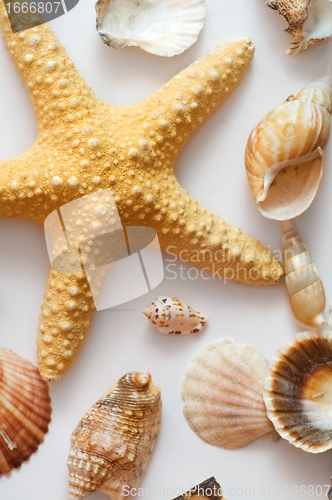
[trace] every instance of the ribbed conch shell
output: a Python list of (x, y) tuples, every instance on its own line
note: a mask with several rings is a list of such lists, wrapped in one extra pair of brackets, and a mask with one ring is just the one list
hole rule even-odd
[(142, 311), (145, 315), (158, 329), (161, 333), (177, 335), (197, 334), (205, 327), (206, 321), (206, 317), (193, 309), (187, 304), (175, 297), (170, 297), (160, 296), (155, 301), (150, 304)]
[(139, 481), (147, 465), (159, 431), (161, 420), (161, 398), (160, 389), (153, 384), (149, 373), (130, 372), (125, 375), (87, 412), (74, 431), (71, 437), (71, 448), (68, 459), (70, 500), (81, 499), (94, 491), (99, 490), (111, 496), (113, 500), (121, 500), (128, 497), (128, 492), (133, 488), (137, 488)]
[(323, 150), (328, 142), (331, 126), (332, 96), (331, 76), (327, 76), (310, 84), (298, 92), (292, 95), (282, 104), (267, 114), (254, 128), (251, 133), (246, 147), (245, 162), (248, 180), (259, 210), (266, 218), (278, 220), (287, 220), (297, 217), (307, 209), (315, 198), (323, 173)]
[(284, 258), (285, 280), (290, 299), (290, 303), (294, 319), (301, 325), (311, 329), (320, 330), (325, 321), (323, 315), (326, 304), (326, 300), (324, 288), (316, 267), (311, 258), (307, 248), (300, 238), (293, 224), (288, 221), (284, 223), (284, 233), (282, 239), (284, 254)]
[(127, 46), (137, 46), (148, 52), (161, 56), (171, 57), (181, 53), (188, 48), (196, 41), (205, 21), (206, 9), (204, 0), (182, 0), (178, 2), (171, 0), (158, 0), (158, 2), (151, 0), (98, 0), (96, 4), (96, 27), (103, 42), (113, 48), (118, 49)]
[(47, 384), (42, 380), (37, 368), (29, 361), (9, 350), (0, 349), (0, 475), (11, 473), (12, 469), (19, 468), (37, 449), (40, 443), (44, 442), (44, 437), (48, 430), (49, 423), (51, 419), (51, 409), (48, 388)]
[(188, 491), (182, 495), (179, 496), (172, 500), (183, 500), (198, 499), (221, 500), (225, 500), (222, 494), (222, 489), (220, 485), (213, 476), (209, 478)]
[(248, 345), (237, 344), (228, 337), (219, 341), (209, 344), (196, 356), (192, 360), (186, 371), (182, 386), (182, 397), (184, 401), (184, 414), (190, 426), (203, 441), (229, 449), (237, 449), (247, 445), (256, 439), (266, 434), (275, 437), (275, 430), (267, 417), (263, 396), (264, 381), (268, 370), (268, 363), (262, 354), (256, 349)]
[(332, 36), (332, 5), (331, 0), (267, 0), (267, 5), (285, 18), (290, 26), (285, 30), (293, 36), (293, 40), (289, 48), (286, 52), (287, 55), (294, 55), (306, 50), (310, 46), (319, 41), (323, 40)]
[(274, 425), (279, 435), (295, 446), (311, 453), (320, 453), (332, 448), (332, 338), (331, 325), (328, 331), (323, 334), (316, 332), (306, 332), (296, 335), (294, 342), (287, 344), (276, 353), (271, 361), (269, 371), (265, 384), (264, 398), (269, 417)]

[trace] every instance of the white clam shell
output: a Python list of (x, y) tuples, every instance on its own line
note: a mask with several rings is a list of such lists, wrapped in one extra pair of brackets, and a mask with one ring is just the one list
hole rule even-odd
[(96, 27), (104, 43), (114, 48), (122, 48), (126, 46), (137, 46), (153, 54), (170, 57), (181, 53), (188, 48), (196, 41), (203, 26), (206, 14), (205, 0), (183, 0), (179, 1), (171, 0), (99, 0), (96, 4), (97, 19)]
[(226, 338), (219, 341), (208, 344), (198, 355), (194, 357), (186, 371), (182, 384), (182, 396), (184, 403), (184, 414), (190, 426), (201, 439), (211, 444), (221, 446), (228, 449), (235, 449), (245, 446), (256, 439), (266, 434), (275, 435), (274, 429), (266, 414), (266, 410), (263, 398), (264, 381), (268, 370), (268, 363), (264, 356), (256, 349), (248, 345), (236, 344), (233, 340)]
[(248, 180), (259, 210), (265, 217), (281, 221), (292, 219), (300, 215), (310, 206), (316, 195), (320, 184), (323, 172), (323, 150), (327, 145), (331, 128), (332, 94), (332, 84), (330, 75), (313, 82), (298, 92), (289, 97), (284, 103), (270, 112), (255, 126), (250, 135), (246, 146), (245, 163)]
[(202, 331), (206, 323), (206, 317), (193, 309), (188, 305), (175, 297), (170, 297), (160, 296), (153, 302), (146, 307), (143, 311), (145, 315), (158, 329), (161, 333), (175, 335), (185, 335), (196, 334)]
[(292, 312), (295, 320), (300, 324), (306, 328), (320, 330), (325, 321), (323, 315), (326, 304), (326, 300), (324, 288), (316, 267), (312, 261), (306, 245), (302, 242), (294, 226), (289, 222), (284, 222), (284, 233), (282, 238), (284, 254), (285, 281), (289, 295)]

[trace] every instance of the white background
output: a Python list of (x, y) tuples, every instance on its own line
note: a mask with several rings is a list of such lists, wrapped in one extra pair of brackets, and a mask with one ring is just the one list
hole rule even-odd
[[(72, 369), (62, 381), (50, 387), (53, 409), (52, 422), (45, 441), (27, 463), (0, 481), (0, 498), (6, 500), (64, 500), (68, 498), (66, 462), (71, 432), (89, 407), (122, 375), (131, 370), (150, 371), (156, 384), (162, 386), (163, 418), (160, 434), (141, 486), (147, 489), (145, 500), (170, 499), (181, 493), (175, 488), (185, 488), (214, 474), (223, 487), (227, 500), (245, 498), (264, 498), (277, 499), (312, 498), (308, 489), (304, 495), (284, 493), (284, 485), (328, 485), (332, 469), (332, 452), (314, 455), (300, 451), (281, 439), (277, 444), (263, 438), (240, 450), (229, 451), (203, 443), (190, 429), (182, 413), (180, 386), (184, 371), (192, 357), (207, 343), (225, 336), (256, 346), (269, 358), (281, 344), (302, 330), (292, 319), (284, 283), (269, 287), (247, 287), (241, 284), (223, 283), (218, 280), (191, 279), (166, 280), (152, 292), (115, 310), (106, 310), (95, 314), (87, 339)], [(81, 0), (78, 6), (68, 14), (52, 22), (52, 27), (80, 72), (100, 98), (113, 104), (124, 105), (143, 99), (208, 50), (234, 37), (249, 36), (257, 46), (254, 62), (238, 88), (214, 114), (196, 130), (181, 153), (177, 163), (177, 174), (183, 186), (204, 206), (275, 250), (280, 248), (281, 227), (278, 223), (264, 219), (257, 210), (247, 183), (243, 161), (245, 145), (252, 126), (268, 111), (309, 82), (330, 72), (332, 42), (325, 42), (294, 58), (286, 58), (285, 51), (292, 38), (282, 31), (287, 25), (283, 19), (266, 7), (263, 0), (207, 0), (207, 17), (204, 29), (197, 43), (182, 55), (170, 59), (154, 56), (135, 48), (116, 51), (103, 44), (95, 29), (94, 5), (92, 1)], [(29, 221), (0, 219), (0, 346), (9, 348), (36, 363), (36, 332), (49, 266), (42, 227)], [(3, 44), (0, 40), (0, 158), (4, 159), (24, 152), (34, 142), (37, 132), (36, 119), (26, 91)], [(331, 144), (326, 153), (324, 178), (318, 195), (310, 209), (295, 222), (323, 278), (328, 298), (332, 301), (331, 245), (332, 179)], [(199, 336), (175, 338), (160, 334), (143, 316), (141, 309), (160, 294), (177, 296), (208, 316), (208, 325)], [(96, 492), (93, 499), (101, 500), (107, 496)], [(325, 498), (325, 487), (315, 498)]]

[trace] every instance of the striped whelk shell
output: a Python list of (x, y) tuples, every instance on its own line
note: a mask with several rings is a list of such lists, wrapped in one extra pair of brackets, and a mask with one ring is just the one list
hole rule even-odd
[(19, 468), (37, 449), (40, 443), (44, 442), (44, 437), (48, 430), (49, 423), (51, 419), (51, 410), (48, 386), (42, 379), (37, 368), (29, 361), (7, 349), (0, 349), (0, 475), (11, 473), (12, 469)]
[(113, 500), (122, 500), (128, 496), (126, 492), (137, 486), (150, 458), (161, 423), (161, 398), (160, 389), (153, 384), (149, 373), (130, 372), (125, 375), (87, 412), (74, 431), (71, 437), (71, 448), (68, 459), (70, 500), (82, 499), (93, 491), (99, 490), (111, 496)]
[(186, 371), (182, 386), (182, 398), (184, 402), (184, 414), (190, 426), (203, 441), (229, 449), (237, 449), (245, 446), (261, 436), (268, 434), (271, 439), (276, 439), (276, 433), (266, 414), (266, 409), (263, 398), (264, 381), (268, 370), (268, 363), (262, 354), (256, 349), (248, 345), (236, 344), (233, 340), (227, 338), (208, 344), (198, 355), (194, 357)]
[(175, 297), (170, 297), (160, 296), (153, 302), (146, 307), (143, 312), (148, 319), (157, 327), (160, 332), (165, 334), (180, 335), (196, 334), (203, 330), (207, 320), (205, 316), (199, 312), (194, 310), (187, 304)]
[(323, 150), (326, 146), (330, 135), (332, 103), (332, 85), (330, 75), (308, 85), (298, 92), (292, 95), (282, 104), (270, 112), (254, 127), (247, 142), (245, 158), (246, 171), (249, 183), (259, 210), (267, 218), (278, 220), (287, 220), (295, 218), (301, 214), (310, 206), (316, 195), (320, 184), (323, 172)]
[(284, 223), (284, 233), (282, 239), (284, 254), (284, 260), (285, 280), (290, 299), (290, 303), (294, 319), (300, 324), (306, 328), (320, 330), (323, 324), (325, 324), (323, 314), (326, 304), (325, 291), (317, 269), (311, 258), (307, 248), (300, 238), (293, 224), (288, 221)]

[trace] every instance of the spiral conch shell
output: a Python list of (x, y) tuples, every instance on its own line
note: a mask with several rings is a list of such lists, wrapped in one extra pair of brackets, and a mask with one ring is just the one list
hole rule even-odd
[(0, 475), (11, 473), (12, 469), (19, 468), (37, 449), (40, 443), (44, 442), (44, 437), (48, 430), (49, 423), (51, 419), (51, 409), (48, 388), (47, 384), (42, 380), (37, 368), (29, 361), (6, 349), (0, 349)]
[(307, 209), (315, 198), (323, 173), (323, 150), (326, 146), (329, 138), (331, 126), (332, 96), (332, 84), (330, 75), (310, 84), (298, 92), (292, 95), (282, 104), (267, 114), (251, 132), (246, 148), (245, 162), (248, 180), (256, 201), (259, 210), (266, 218), (278, 220), (287, 220), (297, 217)]
[(175, 297), (170, 297), (160, 296), (153, 302), (146, 307), (143, 312), (148, 319), (158, 328), (161, 333), (175, 335), (197, 334), (205, 327), (206, 321), (206, 317), (193, 309), (188, 305)]
[(264, 381), (268, 371), (268, 363), (264, 356), (256, 349), (248, 345), (237, 344), (229, 338), (225, 338), (219, 341), (209, 344), (196, 356), (192, 360), (186, 371), (182, 386), (182, 398), (184, 402), (184, 414), (190, 426), (203, 441), (229, 449), (237, 449), (247, 445), (256, 439), (268, 433), (273, 440), (276, 435), (273, 427), (266, 414), (266, 409), (263, 399)]
[(99, 490), (111, 496), (113, 500), (122, 500), (128, 496), (128, 492), (133, 488), (137, 488), (139, 481), (147, 465), (159, 431), (161, 420), (161, 400), (160, 389), (153, 385), (150, 374), (131, 372), (125, 375), (87, 412), (74, 431), (71, 437), (71, 449), (67, 463), (69, 471), (70, 500), (81, 499), (94, 491)]
[(320, 330), (324, 322), (323, 313), (326, 305), (326, 301), (324, 288), (316, 267), (312, 261), (306, 246), (301, 240), (293, 225), (288, 221), (284, 223), (284, 234), (282, 239), (284, 252), (284, 257), (285, 279), (290, 299), (290, 303), (293, 315), (296, 321), (300, 324), (310, 329), (316, 329)]

